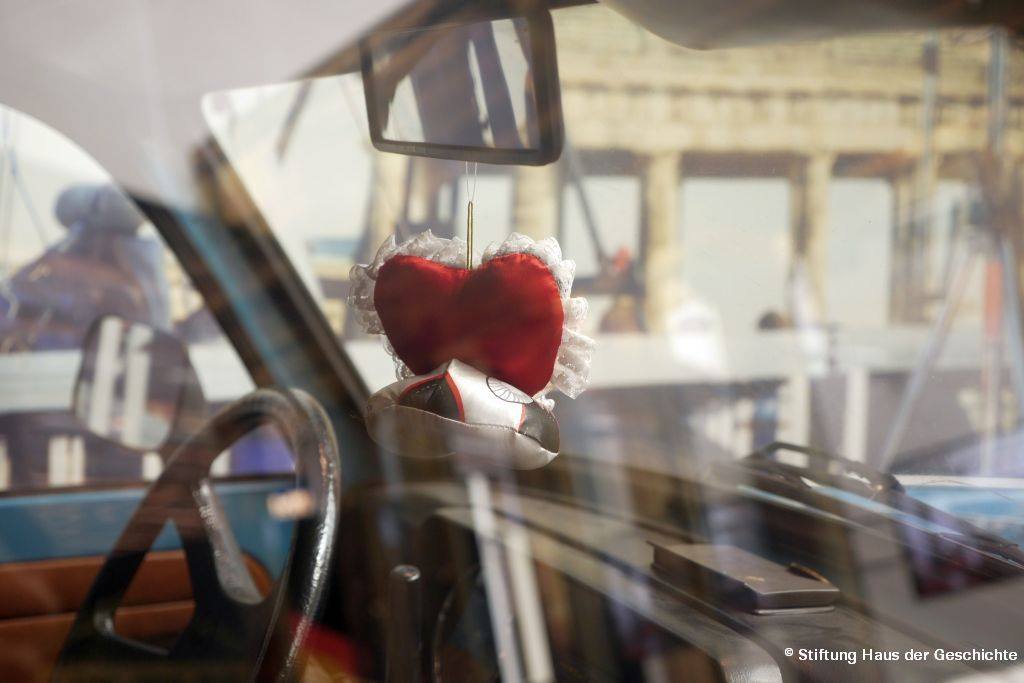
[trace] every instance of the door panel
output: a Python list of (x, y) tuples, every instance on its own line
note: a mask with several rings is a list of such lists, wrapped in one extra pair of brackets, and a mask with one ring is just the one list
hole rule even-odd
[[(114, 543), (143, 494), (142, 485), (124, 488), (52, 490), (41, 493), (0, 495), (0, 585), (0, 681), (48, 681), (50, 672), (77, 610)], [(115, 616), (115, 629), (124, 637), (156, 643), (170, 640), (185, 627), (193, 610), (191, 585), (180, 541), (171, 524), (161, 534), (146, 557)], [(258, 590), (264, 595), (283, 567), (292, 538), (292, 522), (271, 518), (267, 508), (268, 496), (289, 487), (287, 477), (217, 482), (217, 495)]]
[[(8, 564), (0, 566), (0, 657), (0, 681), (48, 681), (50, 672), (76, 613), (105, 557), (93, 556)], [(144, 561), (115, 617), (115, 630), (123, 637), (151, 642), (170, 640), (186, 626), (193, 610), (192, 593), (184, 553), (180, 550), (150, 552)], [(273, 581), (266, 569), (247, 553), (244, 559), (258, 589), (265, 594)]]

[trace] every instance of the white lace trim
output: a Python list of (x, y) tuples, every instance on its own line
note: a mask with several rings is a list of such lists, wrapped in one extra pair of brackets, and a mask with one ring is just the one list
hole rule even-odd
[[(560, 247), (554, 237), (537, 241), (518, 233), (511, 233), (502, 243), (493, 243), (485, 249), (481, 263), (510, 254), (523, 253), (535, 256), (547, 266), (556, 281), (564, 312), (563, 332), (551, 379), (546, 387), (534, 396), (535, 400), (550, 411), (554, 402), (545, 395), (555, 388), (573, 399), (583, 392), (588, 384), (595, 340), (579, 332), (588, 312), (587, 300), (581, 297), (570, 297), (575, 271), (575, 262), (562, 258)], [(437, 237), (427, 230), (398, 245), (392, 235), (382, 245), (370, 264), (356, 264), (351, 270), (348, 302), (356, 318), (368, 333), (384, 335), (386, 351), (394, 361), (397, 379), (404, 379), (414, 375), (395, 353), (385, 334), (374, 304), (374, 288), (380, 268), (390, 258), (397, 255), (410, 255), (423, 257), (445, 265), (456, 267), (464, 265), (466, 260), (466, 243), (459, 238), (449, 239)]]

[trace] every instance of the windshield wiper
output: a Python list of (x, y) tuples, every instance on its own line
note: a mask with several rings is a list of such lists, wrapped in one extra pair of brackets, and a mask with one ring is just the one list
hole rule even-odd
[[(780, 441), (776, 441), (748, 455), (742, 462), (789, 479), (796, 483), (806, 485), (805, 479), (859, 494), (867, 493), (873, 496), (885, 491), (905, 492), (903, 486), (892, 473), (878, 471), (864, 464), (822, 450)], [(784, 451), (795, 452), (804, 456), (806, 466), (784, 463), (778, 460), (777, 454)]]
[[(891, 473), (878, 471), (865, 464), (817, 449), (784, 442), (774, 442), (756, 451), (740, 461), (744, 465), (789, 486), (795, 486), (810, 493), (819, 493), (832, 499), (846, 501), (867, 509), (880, 506), (894, 513), (925, 523), (927, 530), (947, 540), (1002, 560), (1024, 569), (1024, 554), (1017, 544), (983, 530), (965, 520), (929, 505), (907, 494), (903, 486)], [(805, 465), (798, 465), (782, 462), (778, 459), (778, 453), (787, 451), (804, 455)], [(839, 496), (829, 493), (827, 489), (842, 491), (860, 499), (862, 503), (850, 500), (850, 496)], [(801, 502), (807, 502), (815, 496), (801, 496)]]

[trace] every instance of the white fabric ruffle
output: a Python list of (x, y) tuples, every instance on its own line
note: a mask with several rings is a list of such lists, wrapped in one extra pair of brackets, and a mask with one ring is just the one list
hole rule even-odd
[[(579, 332), (590, 308), (585, 298), (570, 296), (575, 272), (575, 262), (562, 258), (560, 246), (554, 238), (546, 238), (539, 241), (518, 233), (512, 233), (502, 242), (492, 244), (485, 249), (481, 263), (510, 254), (524, 253), (535, 256), (547, 266), (556, 281), (564, 312), (563, 332), (551, 379), (547, 386), (532, 398), (550, 411), (554, 402), (545, 395), (555, 388), (573, 399), (583, 392), (588, 384), (595, 340)], [(398, 357), (388, 341), (374, 305), (374, 288), (380, 268), (390, 258), (397, 255), (419, 256), (452, 267), (462, 267), (466, 261), (466, 242), (459, 238), (449, 239), (437, 237), (428, 230), (398, 245), (393, 235), (384, 242), (370, 264), (356, 264), (351, 270), (348, 302), (356, 318), (368, 333), (384, 335), (386, 350), (393, 359), (398, 380), (408, 378), (413, 374)]]

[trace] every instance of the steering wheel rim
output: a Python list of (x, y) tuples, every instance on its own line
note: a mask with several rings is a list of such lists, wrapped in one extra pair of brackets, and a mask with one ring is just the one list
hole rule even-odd
[[(300, 647), (320, 604), (335, 542), (341, 483), (337, 445), (329, 421), (319, 404), (305, 392), (260, 389), (223, 408), (195, 435), (187, 439), (168, 461), (165, 469), (144, 496), (102, 566), (69, 631), (53, 673), (53, 681), (83, 680), (197, 678), (208, 680), (288, 680), (296, 669)], [(313, 503), (311, 515), (297, 519), (286, 564), (264, 598), (255, 591), (230, 528), (225, 523), (208, 479), (210, 467), (218, 455), (244, 435), (263, 425), (275, 425), (294, 456), (297, 486), (309, 492)], [(113, 616), (147, 553), (167, 522), (173, 522), (182, 540), (195, 602), (194, 616), (169, 650), (117, 635)]]

